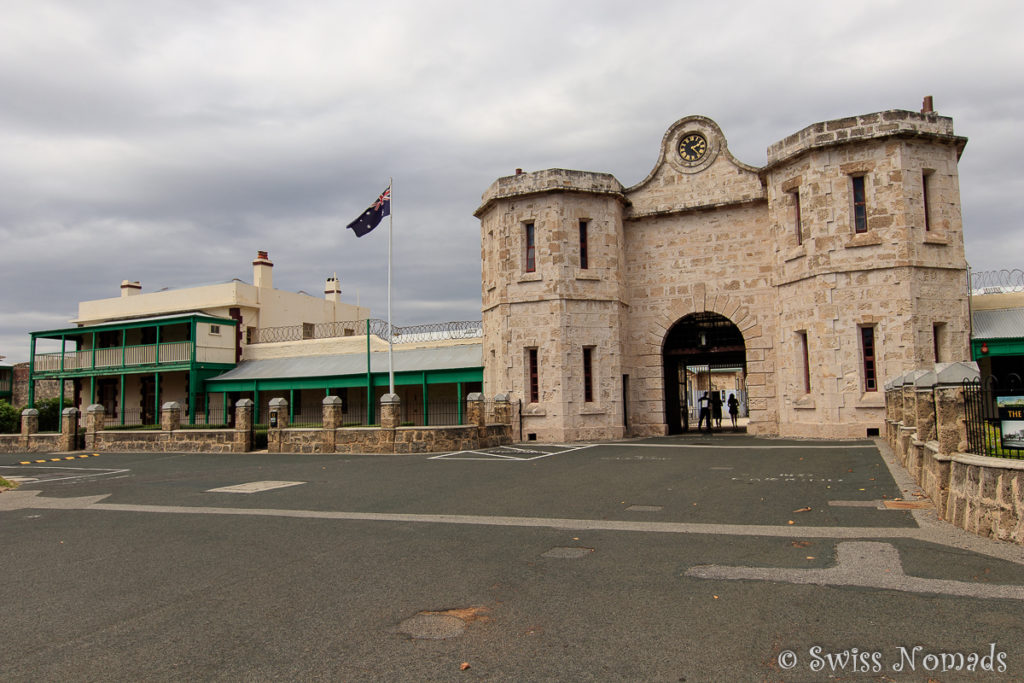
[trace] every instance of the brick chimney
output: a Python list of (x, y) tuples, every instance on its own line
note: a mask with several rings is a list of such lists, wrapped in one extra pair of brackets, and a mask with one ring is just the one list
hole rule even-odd
[(272, 270), (273, 264), (269, 259), (267, 251), (258, 251), (256, 259), (252, 262), (253, 268), (253, 282), (254, 286), (262, 288), (273, 288), (272, 275)]
[(339, 302), (341, 291), (340, 284), (335, 273), (333, 277), (327, 277), (325, 285), (325, 300), (333, 302)]
[(141, 293), (141, 283), (138, 281), (123, 280), (120, 286), (121, 292), (121, 297), (125, 297), (137, 295)]
[(922, 114), (934, 112), (933, 101), (933, 96), (929, 95), (924, 97), (921, 110)]

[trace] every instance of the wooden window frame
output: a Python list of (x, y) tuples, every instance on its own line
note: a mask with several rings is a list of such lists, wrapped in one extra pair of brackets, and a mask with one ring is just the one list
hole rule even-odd
[(582, 352), (583, 374), (584, 402), (589, 403), (594, 402), (593, 389), (593, 353), (594, 347), (583, 347)]
[(866, 181), (864, 175), (851, 176), (851, 189), (853, 213), (853, 219), (855, 234), (863, 234), (868, 232), (868, 225), (866, 211)]
[(806, 330), (797, 331), (797, 335), (799, 339), (802, 363), (803, 383), (804, 394), (809, 394), (811, 390), (809, 352), (808, 339), (808, 335)]
[(864, 325), (859, 328), (864, 384), (864, 392), (877, 392), (877, 344), (875, 336), (875, 327), (872, 325)]
[(529, 402), (534, 404), (539, 403), (540, 394), (539, 393), (539, 373), (538, 352), (538, 348), (529, 348), (527, 351), (529, 389)]
[(535, 225), (532, 221), (524, 224), (524, 244), (525, 248), (524, 255), (524, 271), (529, 273), (536, 272), (536, 236)]
[(580, 269), (589, 269), (588, 239), (588, 220), (579, 220), (579, 255)]

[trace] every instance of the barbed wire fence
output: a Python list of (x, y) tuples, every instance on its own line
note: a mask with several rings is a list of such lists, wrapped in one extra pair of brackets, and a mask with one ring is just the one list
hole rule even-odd
[(295, 325), (255, 329), (250, 333), (247, 343), (253, 344), (363, 336), (368, 333), (386, 342), (406, 343), (479, 338), (483, 336), (482, 321), (453, 321), (405, 326), (393, 326), (390, 330), (387, 321), (378, 319), (347, 321), (327, 323), (306, 323)]
[(1024, 270), (1018, 269), (1000, 269), (1002, 270), (979, 271), (972, 271), (970, 285), (973, 294), (982, 294), (1016, 292), (1024, 291)]

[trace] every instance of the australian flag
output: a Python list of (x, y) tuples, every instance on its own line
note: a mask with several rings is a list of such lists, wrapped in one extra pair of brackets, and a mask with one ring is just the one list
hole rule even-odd
[(378, 198), (374, 203), (355, 220), (346, 227), (353, 230), (358, 238), (368, 233), (378, 226), (383, 217), (390, 215), (390, 186)]

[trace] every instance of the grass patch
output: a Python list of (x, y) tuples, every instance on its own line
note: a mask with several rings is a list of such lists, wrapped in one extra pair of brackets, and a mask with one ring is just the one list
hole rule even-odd
[(18, 484), (14, 482), (10, 482), (2, 477), (0, 477), (0, 490), (7, 489), (12, 489), (17, 488)]

